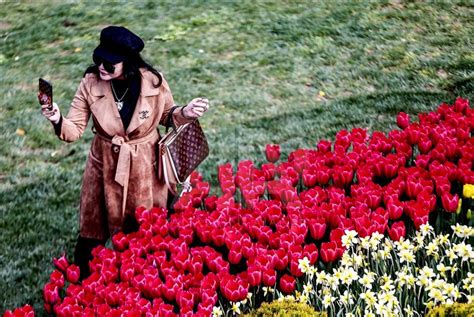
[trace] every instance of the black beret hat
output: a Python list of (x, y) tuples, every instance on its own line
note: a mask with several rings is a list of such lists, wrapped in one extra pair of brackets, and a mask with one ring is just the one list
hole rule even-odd
[(94, 50), (93, 57), (96, 58), (98, 57), (114, 64), (126, 60), (131, 56), (137, 55), (144, 47), (144, 41), (138, 36), (126, 28), (121, 26), (108, 26), (101, 31), (100, 38), (100, 45)]

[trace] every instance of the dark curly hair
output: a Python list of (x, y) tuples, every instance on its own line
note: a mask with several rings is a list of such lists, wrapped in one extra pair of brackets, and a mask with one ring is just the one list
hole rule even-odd
[[(141, 68), (145, 68), (154, 74), (158, 79), (158, 83), (153, 87), (157, 88), (161, 86), (163, 79), (159, 71), (143, 59), (140, 54), (137, 54), (124, 61), (124, 76), (126, 79), (130, 79), (134, 78), (140, 74), (139, 69)], [(88, 67), (85, 72), (84, 76), (89, 73), (92, 73), (99, 77), (99, 72), (98, 65), (93, 64)]]

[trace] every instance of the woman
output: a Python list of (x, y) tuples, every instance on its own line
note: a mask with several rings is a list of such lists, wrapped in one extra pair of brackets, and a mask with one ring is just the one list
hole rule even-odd
[(155, 147), (159, 139), (157, 124), (164, 124), (171, 115), (175, 124), (179, 126), (202, 116), (209, 106), (208, 99), (196, 98), (184, 107), (174, 107), (173, 97), (166, 81), (158, 71), (141, 59), (140, 52), (144, 47), (142, 39), (124, 27), (108, 26), (101, 31), (99, 46), (93, 52), (94, 65), (87, 69), (74, 98), (67, 117), (62, 116), (57, 105), (42, 105), (42, 114), (53, 123), (57, 135), (63, 141), (72, 142), (81, 137), (92, 114), (94, 135), (83, 178), (80, 205), (80, 231), (74, 254), (75, 263), (80, 267), (82, 279), (89, 274), (88, 262), (92, 258), (91, 251), (97, 245), (104, 244), (111, 235), (118, 231), (131, 231), (138, 228), (133, 214), (136, 207), (141, 206), (148, 208), (155, 206), (166, 207), (168, 192), (166, 185), (157, 179)]

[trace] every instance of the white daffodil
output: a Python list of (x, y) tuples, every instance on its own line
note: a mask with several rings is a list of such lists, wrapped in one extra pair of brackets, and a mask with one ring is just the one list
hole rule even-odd
[(340, 280), (336, 276), (330, 275), (327, 278), (327, 285), (330, 286), (331, 289), (336, 290), (340, 284)]
[(368, 307), (373, 307), (374, 305), (377, 301), (377, 299), (374, 292), (367, 290), (367, 291), (360, 294), (360, 298), (362, 298), (365, 302)]
[(382, 290), (386, 292), (390, 292), (391, 291), (395, 288), (393, 280), (391, 280), (390, 278), (382, 282), (381, 287)]
[(235, 314), (240, 315), (241, 313), (240, 308), (240, 304), (242, 303), (238, 302), (231, 302), (231, 311)]
[(415, 238), (414, 239), (416, 244), (421, 247), (422, 246), (424, 245), (425, 236), (419, 231), (417, 231), (415, 235)]
[(343, 294), (344, 295), (341, 295), (339, 300), (340, 300), (341, 303), (346, 306), (350, 306), (354, 304), (354, 302), (353, 295), (347, 290), (345, 290)]
[(303, 303), (307, 303), (309, 302), (309, 298), (307, 294), (301, 294), (298, 298), (298, 302)]
[(316, 273), (316, 283), (322, 285), (326, 283), (327, 282), (328, 274), (326, 272), (322, 271)]
[(428, 292), (428, 296), (434, 300), (436, 302), (440, 303), (444, 303), (446, 299), (442, 292), (442, 291), (437, 288), (433, 288)]
[(467, 277), (462, 280), (464, 290), (470, 291), (472, 289), (474, 289), (474, 273), (468, 272), (467, 275)]
[(455, 224), (457, 225), (452, 225), (451, 228), (453, 230), (453, 234), (461, 238), (466, 238), (465, 232), (466, 233), (464, 226), (463, 226), (459, 224)]
[(221, 308), (216, 306), (214, 306), (212, 312), (212, 316), (215, 317), (219, 317), (223, 315), (223, 312)]
[(384, 235), (383, 235), (378, 232), (374, 232), (370, 237), (369, 243), (372, 250), (376, 251), (377, 250), (380, 243), (384, 237)]
[(350, 267), (354, 265), (353, 257), (348, 253), (350, 252), (344, 252), (341, 259), (341, 266), (346, 267)]
[(436, 239), (438, 243), (438, 245), (442, 246), (451, 244), (450, 243), (449, 233), (444, 235), (440, 234)]
[(356, 268), (361, 267), (363, 267), (365, 263), (365, 257), (363, 255), (359, 254), (355, 254), (354, 256), (353, 254), (353, 259), (354, 265)]
[(440, 276), (446, 279), (447, 277), (446, 272), (447, 272), (452, 268), (449, 266), (445, 266), (444, 263), (440, 262), (436, 267)]
[(373, 272), (369, 272), (366, 270), (364, 270), (365, 274), (360, 278), (359, 278), (358, 282), (362, 285), (367, 289), (372, 289), (372, 285), (374, 282), (376, 274)]
[(451, 265), (458, 257), (454, 249), (453, 248), (449, 248), (445, 250), (445, 254), (449, 260)]
[(416, 259), (413, 251), (411, 250), (402, 249), (398, 254), (400, 259), (400, 263), (415, 263)]
[(264, 296), (267, 296), (268, 293), (273, 293), (274, 291), (275, 290), (271, 287), (268, 287), (264, 286), (265, 287), (262, 287), (263, 292), (264, 290)]
[(340, 279), (342, 283), (346, 285), (350, 285), (351, 283), (359, 278), (357, 272), (352, 268), (346, 268), (342, 273), (342, 275)]
[(436, 277), (436, 275), (433, 269), (427, 266), (424, 266), (419, 272), (420, 276), (425, 276), (430, 279), (432, 279)]
[(474, 258), (474, 255), (471, 244), (467, 245), (463, 242), (454, 245), (453, 248), (459, 258), (461, 258), (461, 261), (464, 262)]
[(436, 260), (438, 257), (439, 259), (439, 253), (438, 255), (439, 248), (436, 240), (435, 240), (431, 242), (426, 246), (426, 254), (429, 256), (434, 256)]
[(425, 236), (426, 236), (433, 232), (434, 230), (432, 226), (428, 223), (421, 225), (420, 228), (420, 232)]
[(308, 272), (311, 265), (309, 260), (306, 256), (302, 259), (299, 259), (298, 262), (298, 267), (301, 271), (302, 273), (306, 274)]
[(357, 231), (353, 230), (348, 230), (346, 229), (344, 234), (341, 239), (342, 245), (348, 249), (352, 248), (351, 247), (351, 246), (356, 245), (359, 241), (357, 237), (358, 235)]
[(368, 237), (360, 238), (360, 247), (363, 249), (369, 250), (371, 247), (370, 240), (370, 236), (366, 236)]
[(474, 295), (467, 295), (466, 294), (467, 302), (470, 304), (474, 303)]
[(415, 312), (411, 307), (410, 305), (406, 305), (408, 306), (403, 309), (403, 310), (405, 314), (406, 317), (410, 317), (415, 316)]
[(308, 283), (303, 286), (303, 294), (309, 295), (313, 293), (314, 293), (313, 285), (310, 283)]
[(458, 270), (459, 270), (456, 262), (455, 264), (451, 266), (451, 277), (453, 277)]
[(311, 265), (306, 273), (306, 274), (310, 280), (312, 280), (317, 271), (317, 268), (315, 266)]
[(444, 283), (442, 287), (442, 291), (443, 295), (444, 295), (451, 298), (451, 299), (456, 300), (460, 297), (460, 293), (458, 287), (456, 286), (452, 283)]
[(334, 297), (333, 297), (329, 294), (326, 295), (325, 294), (322, 300), (322, 303), (323, 305), (326, 309), (331, 305), (334, 300)]

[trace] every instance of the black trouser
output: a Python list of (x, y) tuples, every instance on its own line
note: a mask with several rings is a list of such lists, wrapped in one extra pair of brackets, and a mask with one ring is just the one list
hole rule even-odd
[[(108, 239), (102, 240), (82, 237), (78, 236), (75, 248), (74, 255), (74, 262), (80, 269), (80, 280), (87, 278), (90, 274), (89, 262), (93, 257), (91, 251), (96, 247), (100, 245), (105, 245)], [(139, 230), (139, 225), (135, 218), (127, 215), (124, 221), (123, 226), (123, 231), (125, 234)], [(170, 214), (174, 213), (173, 205), (179, 197), (175, 196), (169, 191), (167, 202), (167, 208)]]
[(94, 248), (100, 245), (105, 245), (107, 240), (102, 240), (80, 237), (82, 236), (78, 236), (75, 248), (74, 255), (74, 262), (80, 269), (80, 281), (86, 278), (90, 275), (89, 262), (93, 257), (91, 253)]
[[(80, 279), (82, 280), (86, 278), (90, 275), (89, 262), (93, 257), (91, 253), (94, 248), (100, 245), (105, 245), (108, 239), (100, 240), (98, 239), (86, 238), (79, 236), (78, 237), (74, 253), (74, 262), (80, 269)], [(137, 231), (139, 227), (139, 225), (133, 216), (126, 216), (123, 226), (123, 232), (126, 234)]]

